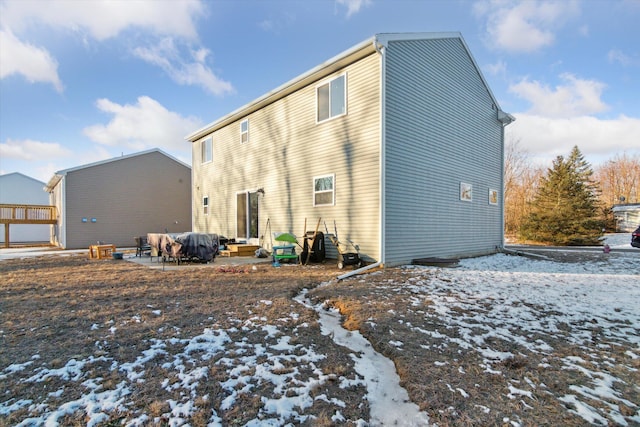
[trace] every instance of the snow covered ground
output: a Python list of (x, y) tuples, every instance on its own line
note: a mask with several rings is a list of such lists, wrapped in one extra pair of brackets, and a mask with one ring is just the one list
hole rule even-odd
[[(570, 356), (562, 357), (560, 361), (564, 368), (582, 374), (580, 385), (571, 385), (571, 393), (556, 397), (572, 411), (589, 423), (597, 425), (640, 425), (640, 402), (627, 400), (616, 388), (616, 383), (623, 381), (615, 376), (617, 369), (633, 373), (636, 380), (640, 379), (638, 364), (640, 357), (640, 251), (594, 263), (560, 263), (509, 256), (501, 254), (462, 261), (462, 268), (441, 271), (436, 279), (423, 281), (419, 272), (406, 285), (412, 286), (414, 294), (427, 295), (438, 314), (438, 321), (459, 332), (459, 336), (452, 340), (458, 345), (478, 352), (483, 355), (487, 372), (501, 375), (494, 366), (497, 362), (519, 356), (511, 352), (497, 352), (492, 349), (492, 340), (515, 343), (517, 348), (524, 348), (533, 353), (550, 355), (554, 353), (552, 341), (565, 335), (568, 324), (572, 333), (564, 338), (586, 352), (586, 357)], [(508, 384), (514, 398), (532, 399), (536, 384)], [(608, 350), (621, 344), (631, 348), (624, 359), (607, 356)], [(599, 355), (591, 351), (594, 324), (606, 338), (597, 346)], [(626, 418), (621, 414), (620, 407), (631, 408), (634, 414)], [(640, 384), (629, 384), (637, 397), (640, 390)], [(595, 409), (594, 401), (608, 410)], [(478, 301), (491, 302), (483, 307), (479, 307)], [(513, 425), (519, 425), (520, 420), (511, 420)], [(419, 330), (428, 335), (435, 332)], [(538, 337), (535, 341), (530, 340), (531, 335)], [(460, 312), (469, 313), (461, 317)]]
[[(364, 420), (346, 420), (339, 409), (347, 404), (332, 396), (312, 394), (315, 387), (329, 381), (339, 381), (344, 388), (360, 383), (367, 386), (373, 425), (428, 425), (426, 415), (409, 402), (399, 412), (397, 406), (402, 399), (402, 389), (392, 391), (397, 385), (397, 374), (380, 369), (380, 353), (365, 351), (367, 344), (341, 328), (334, 316), (321, 316), (323, 334), (330, 335), (341, 345), (351, 348), (358, 372), (355, 378), (322, 372), (315, 363), (324, 357), (321, 348), (304, 347), (295, 343), (295, 335), (284, 334), (280, 326), (299, 314), (283, 313), (279, 323), (266, 324), (260, 319), (241, 323), (229, 330), (206, 327), (200, 335), (162, 340), (150, 339), (136, 360), (125, 362), (103, 350), (109, 335), (119, 333), (117, 325), (106, 331), (104, 342), (97, 342), (95, 355), (82, 360), (70, 359), (60, 368), (51, 369), (39, 364), (39, 354), (26, 355), (24, 360), (0, 368), (0, 382), (43, 383), (54, 377), (65, 382), (65, 386), (34, 399), (14, 399), (10, 388), (0, 393), (0, 418), (17, 411), (27, 413), (18, 426), (57, 426), (64, 415), (84, 411), (88, 427), (98, 425), (116, 411), (126, 413), (135, 397), (135, 385), (147, 380), (152, 365), (159, 363), (179, 379), (162, 383), (167, 390), (180, 391), (182, 399), (169, 402), (170, 410), (161, 416), (169, 426), (186, 426), (197, 409), (198, 401), (211, 397), (198, 394), (198, 385), (208, 380), (206, 362), (217, 356), (216, 368), (226, 371), (227, 380), (219, 385), (225, 396), (219, 409), (209, 415), (208, 423), (212, 426), (222, 425), (218, 412), (227, 410), (240, 402), (243, 395), (251, 394), (268, 382), (275, 390), (275, 396), (263, 397), (260, 417), (244, 425), (251, 426), (276, 426), (298, 424), (313, 419), (304, 411), (320, 398), (336, 407), (331, 419), (336, 424), (347, 421), (357, 425), (368, 425)], [(493, 352), (488, 339), (511, 340), (535, 352), (547, 352), (551, 346), (543, 340), (527, 341), (528, 333), (559, 334), (564, 324), (598, 323), (610, 340), (602, 343), (603, 347), (624, 343), (630, 346), (626, 360), (590, 360), (569, 356), (563, 359), (564, 368), (582, 374), (584, 382), (572, 387), (572, 392), (556, 397), (587, 423), (598, 425), (640, 425), (640, 402), (625, 399), (614, 387), (620, 380), (608, 367), (614, 365), (637, 373), (640, 356), (640, 254), (640, 250), (590, 263), (557, 263), (501, 254), (462, 261), (460, 268), (439, 270), (437, 281), (421, 276), (432, 267), (409, 267), (415, 273), (404, 283), (388, 284), (400, 288), (410, 287), (413, 299), (417, 295), (432, 301), (441, 321), (462, 331), (456, 344), (483, 353), (486, 359), (485, 370), (494, 370), (492, 361), (506, 359), (514, 354)], [(94, 366), (109, 364), (111, 370), (125, 373), (127, 380), (107, 386), (105, 378), (89, 376)], [(230, 339), (238, 330), (267, 332), (267, 340), (260, 345)], [(128, 426), (148, 425), (160, 421), (157, 415), (139, 412), (123, 421)], [(532, 396), (533, 384), (509, 384), (512, 395), (525, 401)], [(466, 309), (475, 316), (474, 325), (485, 325), (482, 334), (468, 329), (468, 319), (452, 314)], [(591, 341), (591, 332), (576, 329), (570, 339), (578, 345)], [(59, 396), (73, 387), (83, 391), (73, 400), (60, 401)], [(373, 391), (382, 379), (389, 380), (388, 397)], [(479, 300), (491, 300), (493, 309), (481, 312), (475, 307)], [(540, 320), (531, 307), (544, 307), (549, 315)], [(626, 242), (610, 240), (611, 247), (629, 247), (626, 234)], [(595, 399), (605, 405), (606, 412), (591, 404)], [(632, 414), (621, 414), (620, 406), (631, 409)], [(506, 420), (508, 424), (519, 426), (520, 420)], [(416, 327), (416, 334), (431, 334)], [(631, 384), (637, 395), (640, 384)], [(367, 275), (353, 280), (367, 280)]]

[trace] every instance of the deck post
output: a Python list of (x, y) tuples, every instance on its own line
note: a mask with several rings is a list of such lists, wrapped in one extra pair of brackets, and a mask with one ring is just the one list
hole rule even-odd
[(6, 223), (5, 226), (5, 239), (4, 246), (5, 248), (9, 248), (10, 247), (9, 236), (10, 236), (9, 229), (9, 223)]

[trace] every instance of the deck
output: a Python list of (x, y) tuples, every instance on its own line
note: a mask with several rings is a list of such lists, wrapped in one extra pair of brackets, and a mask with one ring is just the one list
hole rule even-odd
[(6, 204), (0, 204), (0, 224), (5, 224), (5, 237), (4, 246), (8, 248), (10, 245), (9, 236), (10, 224), (56, 224), (58, 218), (56, 206), (40, 205)]

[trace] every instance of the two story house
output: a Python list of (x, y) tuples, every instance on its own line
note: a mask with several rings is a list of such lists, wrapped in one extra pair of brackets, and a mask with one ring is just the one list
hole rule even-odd
[(419, 257), (463, 257), (493, 253), (503, 245), (503, 180), (504, 128), (515, 118), (501, 110), (460, 33), (405, 33), (376, 35), (238, 109), (191, 133), (186, 138), (192, 145), (193, 231), (219, 234), (256, 243), (262, 239), (268, 245), (270, 230), (297, 233), (314, 230), (320, 217), (332, 233), (336, 224), (340, 239), (357, 243), (362, 259), (388, 266), (406, 264)]

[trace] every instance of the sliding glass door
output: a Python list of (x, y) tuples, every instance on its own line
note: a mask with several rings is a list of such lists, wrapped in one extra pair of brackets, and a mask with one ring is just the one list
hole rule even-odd
[(251, 239), (253, 238), (257, 239), (259, 231), (258, 228), (259, 221), (258, 212), (258, 192), (242, 192), (237, 194), (236, 199), (237, 207), (237, 226), (236, 237), (239, 238)]

